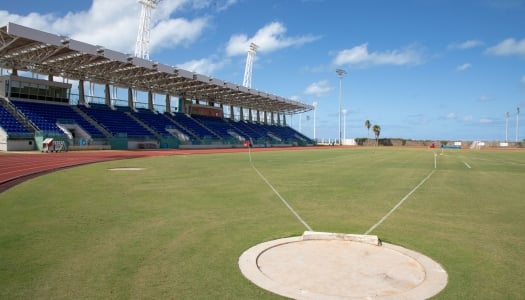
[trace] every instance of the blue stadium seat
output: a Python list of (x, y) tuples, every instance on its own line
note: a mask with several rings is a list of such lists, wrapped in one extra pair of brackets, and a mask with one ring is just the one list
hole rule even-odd
[(23, 124), (19, 122), (17, 118), (12, 115), (3, 105), (0, 105), (0, 125), (8, 135), (13, 136), (24, 137), (28, 137), (34, 134), (26, 128)]
[(113, 135), (125, 134), (129, 137), (136, 138), (155, 138), (155, 136), (141, 124), (127, 114), (125, 109), (116, 109), (114, 110), (105, 105), (99, 104), (93, 105), (92, 103), (89, 108), (85, 106), (78, 106), (80, 109), (93, 119), (100, 125)]
[(57, 122), (70, 122), (72, 121), (83, 129), (94, 138), (102, 138), (106, 136), (99, 130), (76, 111), (75, 111), (71, 105), (61, 103), (45, 102), (37, 102), (12, 100), (12, 103), (29, 119), (37, 126), (39, 130), (47, 132), (63, 134), (62, 130), (57, 126)]

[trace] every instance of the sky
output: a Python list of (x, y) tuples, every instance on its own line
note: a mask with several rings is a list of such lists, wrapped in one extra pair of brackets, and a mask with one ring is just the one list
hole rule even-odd
[[(364, 125), (366, 120), (381, 127), (380, 138), (446, 140), (523, 141), (525, 137), (525, 115), (516, 113), (525, 106), (525, 0), (253, 0), (161, 0), (152, 15), (151, 26), (150, 59), (233, 83), (242, 84), (249, 45), (252, 41), (259, 46), (253, 63), (251, 88), (316, 106), (315, 111), (287, 117), (287, 123), (308, 136), (326, 140), (339, 137), (339, 128), (345, 138), (374, 137)], [(134, 53), (142, 5), (136, 0), (20, 0), (14, 1), (0, 0), (0, 27), (11, 22), (71, 38), (124, 53)], [(336, 74), (336, 68), (347, 72), (342, 78)], [(339, 122), (339, 106), (345, 112)]]

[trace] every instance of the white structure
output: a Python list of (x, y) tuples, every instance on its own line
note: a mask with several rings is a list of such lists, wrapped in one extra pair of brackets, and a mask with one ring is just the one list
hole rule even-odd
[(516, 137), (515, 141), (518, 142), (518, 137), (519, 121), (519, 117), (520, 109), (518, 106), (516, 109)]
[(343, 137), (346, 142), (346, 117), (348, 110), (346, 109), (342, 109), (343, 116), (344, 120), (343, 129), (344, 130)]
[(141, 58), (149, 60), (149, 53), (150, 33), (151, 17), (152, 11), (161, 0), (138, 0), (142, 5), (141, 15), (139, 23), (139, 28), (137, 36), (136, 44), (135, 49), (135, 56)]
[(243, 81), (243, 86), (248, 88), (252, 88), (251, 87), (252, 69), (253, 63), (258, 46), (254, 43), (250, 43), (250, 45), (247, 53), (247, 57), (244, 76)]
[(505, 142), (508, 142), (508, 120), (510, 116), (510, 113), (508, 112), (507, 111), (505, 115), (506, 117), (506, 129), (505, 138)]
[(316, 139), (316, 112), (318, 103), (317, 102), (313, 102), (312, 106), (314, 107), (314, 111), (313, 109), (314, 114), (313, 119), (314, 117), (313, 124), (313, 137), (315, 141)]
[(336, 69), (336, 72), (339, 77), (339, 98), (338, 117), (338, 121), (339, 131), (338, 136), (339, 140), (339, 144), (342, 145), (342, 140), (341, 121), (341, 112), (342, 90), (342, 78), (348, 73), (344, 70), (340, 69)]

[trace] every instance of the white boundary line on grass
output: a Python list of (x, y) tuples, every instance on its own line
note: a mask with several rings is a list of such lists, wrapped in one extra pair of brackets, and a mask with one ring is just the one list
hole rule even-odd
[(390, 216), (398, 207), (402, 205), (404, 201), (408, 199), (411, 194), (412, 194), (421, 186), (434, 174), (435, 170), (432, 170), (429, 175), (422, 180), (419, 184), (400, 200), (392, 209), (375, 224), (363, 234), (366, 235), (373, 231), (376, 228)]
[(271, 184), (260, 172), (255, 166), (252, 161), (251, 152), (250, 146), (249, 148), (248, 146), (249, 154), (249, 160), (252, 167), (260, 177), (273, 191), (279, 198), (283, 203), (295, 216), (306, 228), (309, 231), (313, 231), (312, 229), (300, 216), (291, 206), (280, 194)]

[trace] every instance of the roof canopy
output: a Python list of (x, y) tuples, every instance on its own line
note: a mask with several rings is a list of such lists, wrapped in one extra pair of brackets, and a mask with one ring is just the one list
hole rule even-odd
[(228, 82), (148, 60), (74, 40), (67, 37), (55, 35), (9, 22), (6, 26), (0, 27), (0, 67), (56, 76), (77, 80), (84, 80), (99, 84), (110, 84), (118, 87), (149, 91), (154, 93), (207, 101), (228, 105), (278, 113), (299, 113), (315, 109), (312, 105), (306, 104)]

